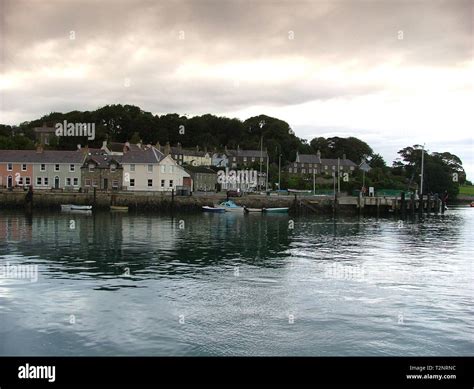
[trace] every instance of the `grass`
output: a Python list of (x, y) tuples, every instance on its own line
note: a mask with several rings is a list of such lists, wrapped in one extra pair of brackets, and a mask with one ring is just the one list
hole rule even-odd
[(459, 189), (459, 194), (462, 195), (469, 195), (474, 196), (474, 186), (461, 186)]

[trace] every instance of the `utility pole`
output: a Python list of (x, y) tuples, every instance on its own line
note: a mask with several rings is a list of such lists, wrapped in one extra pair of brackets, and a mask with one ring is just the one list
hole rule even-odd
[(281, 184), (281, 156), (281, 152), (279, 155), (279, 161), (278, 170), (279, 168), (278, 177), (278, 190), (282, 189), (281, 188), (280, 184)]
[(420, 190), (420, 197), (422, 200), (423, 192), (423, 188), (424, 164), (424, 145), (423, 143), (422, 149), (421, 166), (421, 172), (420, 177), (421, 175)]
[(268, 150), (267, 152), (267, 156), (266, 173), (266, 185), (265, 187), (267, 193), (268, 190), (268, 183), (269, 167), (269, 159)]
[(338, 157), (337, 174), (338, 190), (338, 195), (340, 192), (340, 158)]
[(315, 195), (315, 173), (316, 169), (314, 167), (313, 169), (313, 195)]

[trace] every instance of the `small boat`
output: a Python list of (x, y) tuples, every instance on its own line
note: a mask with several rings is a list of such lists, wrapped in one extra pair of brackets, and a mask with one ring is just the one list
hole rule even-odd
[(474, 207), (474, 201), (470, 203), (470, 207)]
[(110, 210), (113, 211), (128, 211), (128, 206), (110, 206)]
[(92, 210), (92, 206), (90, 205), (79, 205), (67, 204), (65, 205), (61, 205), (61, 210), (64, 211), (88, 211)]
[(225, 211), (230, 212), (244, 212), (244, 207), (240, 206), (239, 206), (236, 204), (231, 200), (227, 200), (219, 204), (219, 207), (225, 209)]
[(220, 213), (224, 213), (226, 211), (225, 208), (219, 207), (202, 206), (203, 213), (204, 212)]
[(268, 213), (286, 213), (290, 210), (289, 209), (288, 207), (282, 207), (278, 208), (263, 208), (263, 212)]
[(244, 207), (245, 212), (248, 213), (260, 213), (262, 212), (262, 208), (252, 208)]

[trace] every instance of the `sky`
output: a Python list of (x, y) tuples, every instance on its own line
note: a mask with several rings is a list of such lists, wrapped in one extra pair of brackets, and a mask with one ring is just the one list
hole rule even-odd
[(73, 110), (93, 110), (108, 104), (133, 104), (156, 114), (177, 113), (190, 116), (208, 113), (243, 119), (263, 113), (287, 121), (298, 137), (310, 140), (315, 137), (354, 136), (365, 141), (390, 164), (397, 156), (397, 151), (408, 145), (425, 144), (428, 151), (450, 151), (462, 159), (469, 179), (474, 180), (473, 125), (474, 99), (474, 1), (403, 0), (391, 1), (367, 0), (325, 1), (271, 0), (249, 1), (238, 0), (148, 1), (0, 0), (0, 124), (15, 124), (36, 119), (51, 112), (67, 112)]

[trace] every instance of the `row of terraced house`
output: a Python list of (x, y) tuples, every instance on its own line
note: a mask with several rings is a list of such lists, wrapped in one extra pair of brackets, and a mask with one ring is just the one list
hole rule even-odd
[[(259, 178), (259, 185), (263, 188), (265, 181), (265, 169), (268, 162), (268, 153), (263, 150), (243, 150), (239, 148), (235, 150), (226, 149), (220, 153), (211, 153), (206, 150), (192, 149), (183, 149), (179, 144), (172, 148), (169, 143), (163, 146), (159, 144), (151, 145), (110, 142), (103, 142), (102, 148), (91, 148), (78, 146), (77, 150), (69, 151), (47, 150), (41, 145), (35, 150), (0, 150), (0, 188), (28, 187), (32, 186), (34, 190), (50, 189), (80, 191), (88, 191), (95, 188), (99, 190), (160, 191), (170, 191), (188, 187), (191, 191), (198, 190), (212, 191), (216, 189), (217, 177), (216, 170), (227, 168), (231, 169), (240, 168), (247, 169), (251, 166), (262, 165), (263, 171)], [(339, 159), (324, 159), (318, 154), (297, 154), (295, 162), (289, 164), (285, 169), (289, 174), (330, 174), (337, 169), (350, 172), (358, 168), (355, 163), (345, 158)]]

